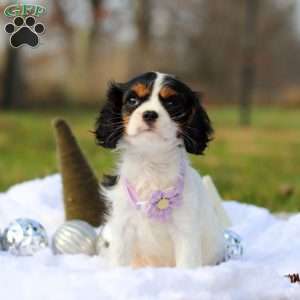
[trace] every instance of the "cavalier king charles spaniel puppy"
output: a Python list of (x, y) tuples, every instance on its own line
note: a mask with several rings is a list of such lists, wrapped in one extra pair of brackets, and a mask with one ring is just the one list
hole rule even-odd
[(102, 233), (107, 245), (106, 254), (112, 266), (173, 266), (187, 268), (217, 264), (223, 260), (224, 250), (224, 210), (221, 203), (210, 197), (202, 178), (191, 166), (189, 162), (188, 153), (199, 155), (203, 154), (213, 132), (208, 115), (200, 104), (199, 95), (174, 76), (155, 72), (147, 72), (125, 83), (111, 83), (107, 95), (107, 100), (96, 123), (96, 139), (102, 147), (119, 150), (120, 154), (116, 177), (112, 184), (102, 184), (101, 189), (112, 210)]

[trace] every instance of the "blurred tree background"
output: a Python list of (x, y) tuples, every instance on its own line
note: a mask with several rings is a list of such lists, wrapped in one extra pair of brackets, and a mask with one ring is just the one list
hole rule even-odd
[[(1, 90), (1, 106), (5, 108), (11, 106), (26, 106), (52, 104), (59, 102), (99, 103), (105, 92), (106, 84), (109, 79), (126, 80), (130, 77), (146, 70), (159, 70), (175, 74), (189, 82), (197, 89), (205, 91), (210, 102), (219, 103), (228, 103), (249, 102), (252, 94), (256, 103), (291, 105), (299, 105), (300, 57), (300, 32), (296, 25), (296, 0), (279, 1), (275, 0), (234, 0), (220, 1), (198, 0), (129, 0), (123, 1), (93, 0), (87, 1), (54, 0), (45, 2), (41, 1), (48, 9), (48, 13), (43, 19), (47, 29), (39, 48), (34, 50), (23, 47), (14, 51), (7, 44), (8, 36), (1, 35), (1, 76), (3, 84)], [(22, 101), (7, 90), (15, 89), (11, 81), (22, 81)]]
[[(39, 47), (33, 49), (26, 46), (16, 49), (10, 48), (8, 35), (3, 31), (0, 36), (0, 188), (5, 188), (14, 182), (56, 171), (53, 160), (39, 162), (32, 173), (21, 171), (22, 165), (16, 165), (12, 158), (7, 135), (18, 135), (13, 124), (16, 120), (29, 132), (25, 135), (29, 138), (34, 119), (42, 121), (37, 115), (45, 113), (47, 120), (59, 111), (82, 125), (88, 119), (90, 130), (98, 108), (105, 97), (108, 80), (125, 81), (137, 74), (150, 70), (155, 70), (175, 74), (192, 86), (195, 90), (204, 92), (204, 101), (209, 107), (216, 125), (216, 143), (199, 168), (213, 174), (222, 193), (231, 198), (235, 197), (249, 202), (256, 201), (275, 209), (295, 209), (300, 202), (299, 180), (300, 168), (296, 162), (300, 163), (299, 153), (300, 105), (300, 0), (163, 0), (91, 0), (87, 1), (73, 0), (26, 1), (42, 4), (48, 8), (48, 14), (38, 19), (46, 25), (46, 33), (42, 36)], [(8, 166), (12, 166), (18, 175), (7, 181), (1, 177)], [(267, 191), (260, 191), (261, 176), (266, 178)], [(288, 203), (270, 203), (270, 197), (279, 201), (286, 196)], [(48, 130), (40, 134), (52, 139), (50, 125)], [(0, 27), (12, 20), (2, 16)], [(2, 11), (10, 1), (1, 0)], [(107, 169), (112, 166), (99, 163), (97, 167)], [(91, 159), (96, 161), (93, 150), (88, 150)], [(81, 125), (79, 129), (81, 139), (85, 139)], [(48, 143), (49, 156), (55, 151)], [(199, 158), (195, 157), (194, 161), (198, 168)], [(29, 147), (44, 147), (33, 143)], [(79, 117), (77, 111), (86, 111)], [(246, 184), (242, 189), (240, 179)], [(13, 137), (12, 143), (18, 143)], [(231, 175), (227, 176), (228, 169)]]

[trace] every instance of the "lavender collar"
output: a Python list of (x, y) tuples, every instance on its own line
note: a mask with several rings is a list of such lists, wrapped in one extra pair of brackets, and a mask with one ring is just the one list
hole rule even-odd
[(137, 193), (134, 188), (130, 183), (126, 177), (124, 183), (130, 201), (137, 210), (144, 211), (149, 218), (162, 222), (168, 221), (171, 217), (173, 209), (179, 207), (182, 202), (182, 195), (184, 187), (184, 165), (182, 160), (180, 167), (180, 173), (177, 180), (176, 185), (172, 188), (165, 191), (160, 190), (153, 192), (149, 201), (140, 201)]

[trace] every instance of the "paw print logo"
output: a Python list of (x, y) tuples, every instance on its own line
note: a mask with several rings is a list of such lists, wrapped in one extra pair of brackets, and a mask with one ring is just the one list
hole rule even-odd
[(24, 45), (28, 45), (32, 47), (36, 47), (39, 43), (39, 35), (45, 32), (45, 26), (41, 23), (36, 23), (34, 16), (29, 16), (25, 19), (19, 16), (14, 19), (13, 23), (8, 23), (5, 27), (5, 31), (9, 34), (11, 34), (10, 40), (11, 46), (16, 48)]

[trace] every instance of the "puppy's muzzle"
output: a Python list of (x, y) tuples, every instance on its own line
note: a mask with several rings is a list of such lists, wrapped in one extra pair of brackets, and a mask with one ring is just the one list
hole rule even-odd
[(159, 116), (157, 112), (153, 111), (145, 111), (142, 116), (145, 123), (150, 126), (153, 125), (158, 118)]

